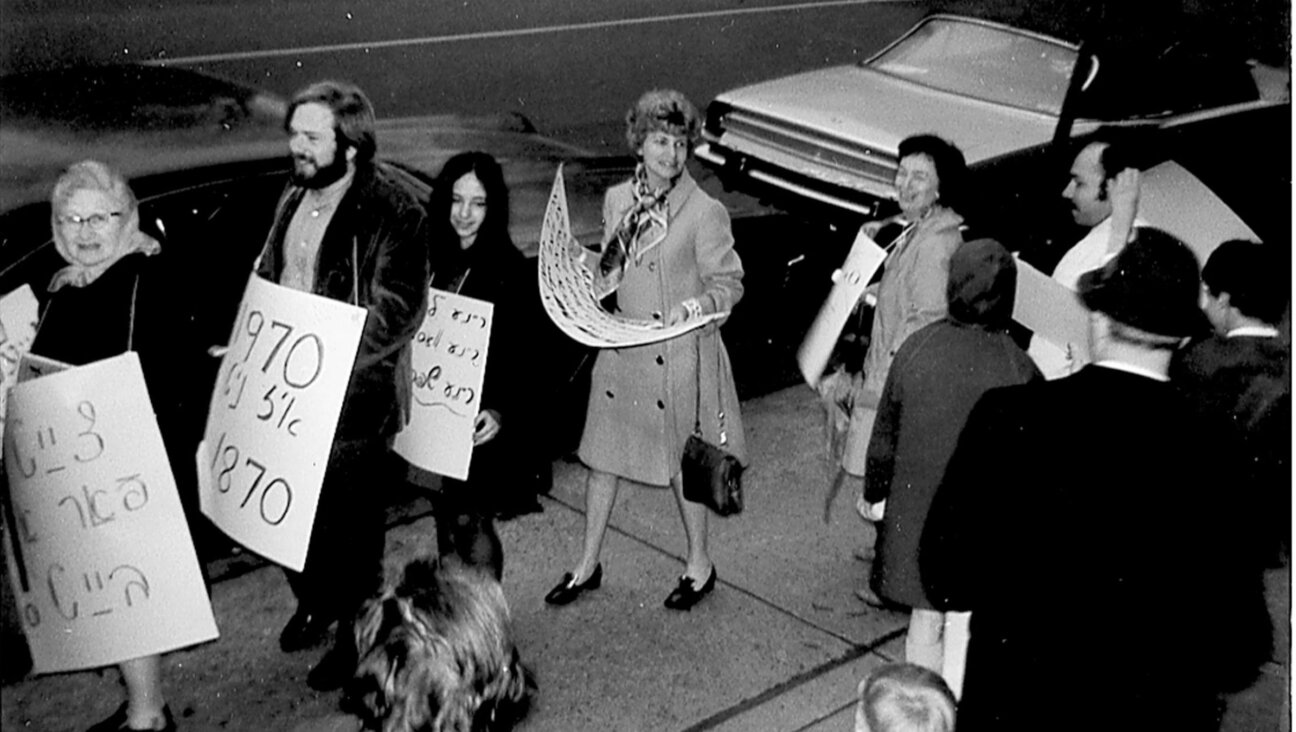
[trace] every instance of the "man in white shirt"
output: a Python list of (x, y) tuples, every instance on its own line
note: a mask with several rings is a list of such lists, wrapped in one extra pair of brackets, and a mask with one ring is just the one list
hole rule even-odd
[[(1107, 141), (1095, 141), (1086, 145), (1076, 157), (1070, 171), (1070, 181), (1061, 195), (1071, 202), (1072, 214), (1077, 224), (1091, 227), (1090, 233), (1065, 253), (1054, 269), (1052, 279), (1074, 291), (1079, 276), (1085, 272), (1099, 268), (1122, 248), (1136, 222), (1138, 191), (1138, 171), (1127, 165), (1120, 146)], [(1053, 379), (1073, 373), (1085, 364), (1079, 355), (1063, 349), (1037, 335), (1032, 338), (1028, 352), (1047, 379)]]

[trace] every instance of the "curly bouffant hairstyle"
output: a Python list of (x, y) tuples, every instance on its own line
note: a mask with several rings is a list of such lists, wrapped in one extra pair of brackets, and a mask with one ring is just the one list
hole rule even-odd
[(637, 152), (650, 132), (663, 131), (687, 138), (691, 148), (701, 135), (701, 120), (697, 108), (679, 91), (667, 89), (658, 89), (646, 92), (626, 114), (626, 138), (632, 151)]

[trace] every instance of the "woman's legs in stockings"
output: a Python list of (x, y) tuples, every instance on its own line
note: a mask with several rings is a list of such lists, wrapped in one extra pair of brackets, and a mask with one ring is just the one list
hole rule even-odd
[(672, 487), (685, 529), (688, 543), (688, 551), (685, 575), (693, 579), (695, 587), (700, 587), (709, 578), (713, 565), (708, 553), (707, 540), (708, 508), (702, 504), (689, 501), (684, 498), (681, 473), (671, 479)]
[(161, 678), (161, 655), (149, 655), (122, 662), (118, 666), (122, 679), (127, 691), (127, 722), (134, 729), (146, 729), (161, 728), (165, 719), (163, 710), (165, 703)]
[(573, 573), (574, 583), (581, 584), (592, 574), (598, 562), (602, 544), (618, 490), (619, 478), (613, 474), (595, 470), (591, 470), (588, 476), (586, 486), (586, 519), (584, 544), (582, 556)]

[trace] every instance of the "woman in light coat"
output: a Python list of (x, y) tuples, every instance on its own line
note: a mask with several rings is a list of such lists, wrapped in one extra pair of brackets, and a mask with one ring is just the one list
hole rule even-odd
[[(586, 524), (584, 550), (576, 567), (545, 597), (548, 604), (563, 605), (600, 586), (603, 573), (598, 556), (620, 481), (671, 487), (685, 526), (688, 548), (685, 570), (664, 604), (671, 609), (687, 610), (713, 590), (718, 575), (707, 550), (707, 508), (684, 499), (681, 472), (684, 445), (699, 417), (704, 438), (746, 462), (743, 429), (732, 372), (716, 321), (676, 338), (643, 346), (601, 350), (594, 367), (587, 416), (578, 456), (590, 469), (586, 490)], [(729, 312), (742, 296), (742, 264), (735, 250), (728, 214), (721, 204), (700, 189), (684, 165), (701, 131), (698, 110), (678, 91), (659, 90), (646, 93), (627, 114), (627, 140), (640, 161), (633, 179), (609, 189), (604, 202), (605, 245), (592, 267), (622, 316), (657, 321), (669, 325), (716, 313)]]

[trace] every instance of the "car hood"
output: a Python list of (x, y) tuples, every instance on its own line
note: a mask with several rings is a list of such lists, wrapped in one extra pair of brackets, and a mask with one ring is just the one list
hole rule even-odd
[(819, 134), (859, 141), (894, 155), (901, 140), (916, 133), (933, 133), (949, 139), (961, 149), (970, 165), (1051, 140), (1057, 118), (1052, 115), (1028, 111), (936, 90), (865, 67), (848, 65), (835, 67), (784, 77), (730, 91), (718, 96), (716, 101), (809, 129)]

